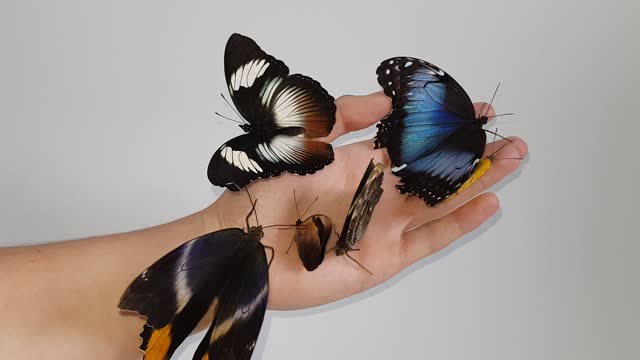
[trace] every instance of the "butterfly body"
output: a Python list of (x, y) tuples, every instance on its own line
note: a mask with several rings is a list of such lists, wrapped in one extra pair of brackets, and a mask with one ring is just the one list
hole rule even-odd
[(276, 176), (284, 172), (305, 175), (321, 169), (333, 161), (334, 157), (331, 145), (315, 139), (328, 136), (334, 126), (336, 109), (333, 97), (316, 81), (310, 77), (299, 74), (290, 75), (288, 67), (281, 61), (266, 53), (250, 38), (234, 33), (228, 40), (225, 52), (225, 74), (230, 96), (238, 113), (246, 123), (240, 124), (241, 128), (246, 134), (235, 137), (220, 147), (211, 158), (208, 169), (208, 177), (213, 185), (225, 186), (231, 190), (236, 191), (255, 179)]
[(464, 185), (470, 185), (469, 180), (476, 181), (491, 162), (483, 162), (483, 168), (478, 167), (482, 158), (486, 143), (486, 135), (483, 127), (488, 121), (486, 114), (476, 118), (473, 104), (465, 91), (451, 76), (436, 66), (423, 60), (409, 57), (395, 57), (382, 62), (377, 70), (378, 80), (386, 95), (393, 99), (393, 112), (379, 124), (375, 144), (377, 148), (386, 147), (393, 165), (393, 173), (401, 178), (401, 184), (397, 185), (399, 192), (419, 196), (430, 206), (437, 205), (462, 190)]

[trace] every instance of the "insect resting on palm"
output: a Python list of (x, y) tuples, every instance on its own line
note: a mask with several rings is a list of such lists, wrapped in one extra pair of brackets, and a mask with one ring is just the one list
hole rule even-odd
[(229, 140), (214, 153), (209, 164), (207, 174), (211, 183), (235, 191), (245, 186), (255, 179), (276, 176), (286, 172), (302, 175), (311, 174), (323, 168), (335, 160), (332, 145), (317, 139), (329, 136), (335, 123), (336, 108), (333, 97), (314, 79), (300, 74), (289, 74), (289, 68), (281, 61), (266, 53), (251, 39), (243, 35), (232, 34), (227, 43), (224, 58), (225, 77), (231, 101), (235, 106), (234, 110), (241, 120), (240, 128), (247, 133)]
[(308, 206), (304, 212), (300, 215), (295, 188), (293, 192), (295, 206), (298, 217), (295, 224), (295, 232), (293, 238), (286, 251), (288, 254), (295, 241), (299, 256), (306, 270), (311, 271), (315, 270), (322, 262), (324, 258), (327, 243), (332, 234), (333, 224), (331, 220), (328, 216), (321, 214), (314, 214), (304, 219), (304, 217), (319, 197), (316, 197)]
[(334, 247), (337, 256), (345, 255), (354, 262), (371, 275), (374, 274), (348, 253), (352, 251), (360, 251), (353, 247), (365, 234), (373, 212), (383, 192), (382, 183), (384, 176), (384, 167), (382, 163), (373, 164), (373, 160), (371, 160), (363, 176), (355, 193), (348, 211), (342, 230)]
[(375, 143), (376, 148), (386, 147), (393, 166), (392, 172), (401, 178), (401, 183), (396, 186), (401, 193), (419, 196), (429, 206), (435, 206), (467, 188), (484, 174), (490, 167), (493, 156), (483, 157), (486, 143), (486, 132), (498, 134), (482, 128), (490, 119), (500, 115), (489, 117), (484, 109), (476, 116), (474, 106), (464, 89), (448, 74), (436, 66), (423, 60), (409, 57), (395, 57), (383, 61), (377, 69), (378, 81), (387, 96), (391, 97), (393, 104), (392, 113), (379, 123)]
[[(268, 269), (274, 257), (274, 249), (260, 242), (264, 235), (263, 229), (271, 226), (264, 227), (259, 224), (256, 209), (257, 199), (253, 201), (247, 190), (252, 208), (245, 219), (246, 231), (240, 228), (228, 228), (205, 234), (187, 242), (165, 255), (140, 274), (127, 288), (121, 298), (118, 307), (123, 310), (135, 312), (147, 318), (141, 335), (142, 341), (140, 348), (144, 353), (144, 360), (168, 360), (208, 311), (213, 311), (213, 321), (194, 354), (194, 359), (250, 359), (263, 322), (269, 294)], [(256, 219), (256, 226), (249, 226), (249, 220), (253, 213)], [(265, 249), (271, 250), (271, 258), (267, 261)]]

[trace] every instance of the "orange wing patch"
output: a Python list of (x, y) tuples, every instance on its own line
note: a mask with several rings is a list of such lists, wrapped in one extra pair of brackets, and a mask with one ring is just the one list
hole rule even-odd
[(159, 329), (155, 329), (151, 331), (148, 341), (144, 338), (146, 334), (143, 333), (143, 343), (147, 344), (146, 348), (141, 349), (144, 353), (143, 359), (148, 360), (164, 360), (168, 359), (168, 351), (171, 344), (171, 324), (169, 324), (164, 327)]
[(488, 158), (481, 159), (471, 175), (458, 189), (455, 193), (450, 196), (444, 201), (440, 204), (444, 204), (456, 195), (468, 188), (483, 175), (487, 172), (491, 165), (491, 160)]
[(491, 161), (488, 157), (480, 160), (474, 171), (467, 181), (461, 185), (459, 189), (457, 190), (455, 194), (459, 193), (471, 186), (471, 184), (478, 180), (490, 167)]

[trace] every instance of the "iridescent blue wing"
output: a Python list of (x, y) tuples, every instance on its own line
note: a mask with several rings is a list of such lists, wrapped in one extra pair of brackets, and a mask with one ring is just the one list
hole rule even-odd
[[(437, 205), (468, 186), (471, 182), (472, 176), (477, 169), (485, 146), (486, 138), (484, 131), (471, 128), (459, 131), (450, 136), (437, 150), (432, 152), (404, 167), (394, 169), (394, 174), (401, 177), (401, 184), (397, 185), (400, 192), (418, 196), (430, 206)], [(478, 178), (473, 176), (473, 180)], [(484, 160), (488, 162), (489, 158)]]
[(379, 124), (376, 139), (376, 147), (387, 147), (392, 163), (395, 167), (394, 173), (402, 178), (402, 184), (397, 187), (403, 193), (408, 193), (420, 196), (430, 206), (440, 203), (453, 194), (471, 175), (484, 150), (486, 137), (475, 115), (473, 104), (464, 90), (453, 78), (436, 66), (420, 59), (405, 57), (395, 57), (382, 62), (377, 70), (378, 80), (386, 95), (393, 99), (393, 112)]
[(392, 98), (393, 108), (391, 115), (380, 124), (376, 141), (377, 147), (388, 147), (394, 166), (410, 163), (439, 148), (446, 138), (458, 130), (476, 121), (473, 105), (467, 94), (453, 78), (434, 65), (422, 60), (408, 57), (397, 57), (383, 61), (377, 70), (378, 80), (386, 95)]

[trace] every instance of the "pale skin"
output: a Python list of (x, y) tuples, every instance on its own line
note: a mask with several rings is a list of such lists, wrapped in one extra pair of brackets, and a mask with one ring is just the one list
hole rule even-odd
[[(165, 253), (196, 236), (228, 227), (246, 227), (245, 218), (251, 207), (246, 193), (225, 191), (216, 201), (206, 208), (182, 219), (139, 231), (50, 244), (0, 249), (0, 347), (3, 357), (14, 359), (50, 358), (57, 359), (140, 359), (138, 334), (144, 321), (136, 315), (119, 311), (117, 305), (119, 298), (132, 279)], [(496, 157), (487, 173), (469, 188), (440, 206), (429, 209), (420, 199), (400, 194), (394, 187), (398, 179), (390, 173), (388, 156), (385, 149), (373, 150), (372, 140), (335, 148), (335, 162), (316, 174), (302, 177), (288, 174), (252, 183), (248, 188), (254, 199), (258, 199), (256, 209), (261, 225), (293, 224), (297, 218), (293, 197), (295, 187), (300, 208), (304, 210), (315, 197), (320, 196), (308, 214), (320, 213), (329, 216), (339, 232), (353, 195), (370, 158), (385, 164), (384, 194), (374, 212), (367, 232), (351, 255), (373, 272), (373, 277), (346, 257), (329, 254), (314, 272), (306, 272), (295, 250), (285, 254), (294, 230), (265, 229), (264, 244), (275, 248), (275, 257), (270, 269), (269, 309), (285, 310), (309, 308), (345, 298), (380, 284), (416, 261), (440, 251), (457, 239), (474, 230), (493, 215), (499, 207), (498, 198), (485, 190), (518, 168), (520, 158), (527, 156), (526, 142), (512, 137), (510, 142), (503, 140), (487, 145), (487, 155), (506, 144)], [(337, 120), (332, 134), (324, 140), (331, 141), (349, 132), (371, 126), (390, 112), (390, 100), (380, 92), (365, 96), (343, 96), (337, 100)], [(484, 104), (476, 104), (477, 113)], [(330, 246), (335, 243), (335, 234), (330, 241)], [(256, 225), (253, 216), (249, 224)], [(495, 113), (489, 108), (488, 116)], [(207, 325), (203, 320), (199, 328)]]

